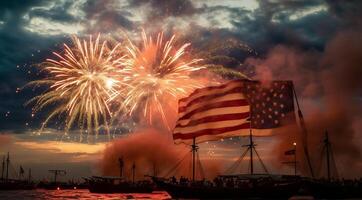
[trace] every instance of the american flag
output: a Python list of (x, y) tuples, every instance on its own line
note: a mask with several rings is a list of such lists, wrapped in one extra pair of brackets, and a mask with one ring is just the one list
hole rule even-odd
[(244, 135), (249, 134), (249, 129), (268, 129), (277, 127), (284, 124), (284, 119), (288, 114), (294, 110), (293, 99), (292, 83), (288, 81), (274, 81), (266, 86), (256, 81), (233, 81), (223, 85), (208, 87), (195, 90), (189, 97), (184, 98), (179, 101), (179, 113), (173, 135), (175, 143), (190, 143), (194, 137), (197, 143), (213, 140), (218, 140), (224, 138)]
[(278, 127), (282, 125), (288, 124), (292, 122), (295, 122), (293, 94), (293, 85), (292, 81), (274, 81), (267, 83), (262, 84), (258, 81), (248, 81), (245, 85), (244, 91), (243, 92), (248, 100), (251, 106), (251, 120), (253, 129), (269, 129)]

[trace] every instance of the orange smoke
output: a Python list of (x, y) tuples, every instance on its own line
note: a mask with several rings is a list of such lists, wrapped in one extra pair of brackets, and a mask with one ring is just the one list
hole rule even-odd
[[(255, 78), (265, 80), (293, 80), (297, 92), (308, 130), (308, 142), (313, 166), (317, 175), (325, 175), (324, 167), (320, 167), (323, 163), (325, 158), (321, 157), (321, 153), (325, 131), (328, 130), (334, 151), (336, 163), (340, 176), (350, 177), (354, 177), (362, 175), (359, 169), (361, 157), (361, 141), (356, 140), (358, 133), (356, 126), (362, 119), (360, 102), (362, 81), (360, 77), (362, 73), (362, 40), (360, 36), (361, 32), (355, 31), (345, 31), (338, 34), (330, 41), (327, 44), (324, 52), (312, 51), (305, 51), (291, 47), (281, 46), (277, 46), (270, 51), (265, 59), (250, 58), (246, 62), (256, 67), (257, 74)], [(284, 151), (290, 149), (293, 141), (300, 141), (302, 135), (299, 126), (291, 128), (277, 133), (279, 145), (273, 151), (279, 156), (278, 163), (285, 160)], [(307, 175), (307, 169), (303, 157), (301, 157), (303, 170)], [(297, 151), (302, 156), (302, 150), (299, 145)], [(322, 170), (317, 171), (318, 167)]]
[[(100, 163), (101, 170), (103, 175), (119, 176), (120, 171), (118, 159), (122, 157), (124, 161), (123, 173), (126, 178), (131, 179), (132, 177), (132, 164), (136, 163), (136, 169), (135, 178), (139, 180), (144, 178), (144, 175), (171, 176), (183, 176), (190, 177), (191, 173), (190, 169), (191, 163), (191, 158), (190, 147), (183, 145), (175, 145), (168, 134), (161, 133), (154, 129), (146, 129), (130, 134), (123, 138), (118, 139), (110, 143), (105, 149), (103, 154), (103, 158)], [(214, 162), (203, 161), (203, 167), (206, 173), (205, 176), (209, 178), (215, 176), (218, 171), (218, 165)], [(185, 157), (185, 158), (178, 168), (172, 171), (171, 169), (175, 167), (178, 162)]]

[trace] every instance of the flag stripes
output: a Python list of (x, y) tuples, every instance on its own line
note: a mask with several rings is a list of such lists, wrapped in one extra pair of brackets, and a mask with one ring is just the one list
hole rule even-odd
[(203, 88), (195, 90), (190, 96), (179, 101), (179, 113), (177, 122), (174, 130), (173, 137), (176, 143), (190, 141), (195, 137), (197, 142), (201, 142), (211, 140), (216, 140), (227, 137), (237, 136), (241, 135), (240, 129), (250, 129), (250, 122), (247, 120), (250, 115), (250, 106), (243, 93), (244, 85), (244, 81), (233, 81), (223, 85)]

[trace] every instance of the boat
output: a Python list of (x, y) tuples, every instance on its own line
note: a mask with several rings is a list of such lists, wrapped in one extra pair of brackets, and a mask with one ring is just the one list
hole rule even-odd
[[(251, 111), (248, 120), (250, 121), (249, 144), (245, 145), (247, 148), (238, 160), (243, 160), (248, 153), (249, 157), (249, 168), (250, 170), (248, 174), (233, 174), (227, 173), (217, 176), (213, 181), (201, 180), (197, 180), (195, 176), (195, 163), (200, 164), (200, 160), (196, 161), (196, 155), (198, 148), (196, 141), (197, 135), (192, 138), (184, 137), (178, 137), (182, 140), (188, 140), (192, 139), (191, 149), (192, 155), (192, 175), (189, 179), (182, 177), (178, 181), (174, 176), (169, 178), (152, 176), (152, 179), (158, 187), (163, 189), (169, 193), (173, 198), (212, 199), (236, 199), (255, 198), (278, 199), (292, 199), (335, 198), (362, 198), (362, 179), (353, 181), (339, 180), (332, 181), (330, 173), (330, 159), (331, 147), (327, 133), (324, 141), (326, 149), (328, 180), (315, 178), (314, 172), (311, 164), (306, 141), (307, 131), (301, 110), (300, 109), (296, 94), (292, 83), (286, 82), (286, 86), (291, 88), (285, 93), (288, 97), (295, 98), (298, 110), (299, 123), (303, 133), (302, 141), (303, 149), (307, 162), (308, 169), (310, 170), (311, 177), (304, 177), (297, 175), (297, 171), (296, 148), (293, 149), (290, 154), (294, 155), (294, 161), (289, 163), (294, 163), (294, 175), (278, 175), (270, 174), (265, 166), (256, 149), (253, 137), (251, 124), (261, 125), (258, 123), (252, 123), (255, 115)], [(256, 155), (265, 172), (262, 174), (255, 174), (253, 164)], [(263, 95), (265, 99), (270, 100), (268, 91), (258, 90), (261, 94), (255, 94), (255, 90), (250, 90), (249, 97), (254, 95), (258, 98)], [(192, 100), (188, 101), (187, 98), (179, 100), (183, 103), (183, 114), (188, 105), (186, 102), (192, 102)], [(250, 82), (245, 86), (249, 87), (260, 88), (257, 82), (251, 82), (254, 86), (249, 84)], [(288, 112), (295, 111), (293, 102), (288, 105), (293, 106)], [(210, 96), (210, 93), (214, 88), (210, 87), (203, 91), (208, 91)], [(194, 91), (196, 98), (201, 98), (202, 94), (198, 94)], [(215, 93), (215, 98), (223, 95), (219, 93)], [(270, 95), (276, 93), (273, 87)], [(186, 114), (181, 116), (181, 120), (184, 120)], [(260, 102), (258, 103), (267, 105), (268, 102)], [(225, 86), (213, 87), (216, 88), (225, 88)], [(277, 86), (281, 82), (273, 82)], [(187, 114), (191, 116), (191, 110)], [(256, 99), (251, 99), (251, 102)]]
[(185, 198), (208, 199), (234, 199), (257, 198), (277, 199), (290, 197), (297, 193), (302, 184), (302, 180), (295, 181), (289, 181), (283, 178), (270, 176), (265, 174), (261, 175), (256, 174), (251, 176), (247, 174), (243, 175), (223, 176), (216, 177), (216, 178), (220, 184), (205, 181), (175, 182), (154, 177), (153, 179), (157, 185), (165, 190), (174, 198)]
[(0, 183), (0, 190), (31, 190), (36, 188), (36, 187), (35, 183), (31, 181), (31, 169), (29, 169), (29, 176), (27, 180), (25, 179), (20, 179), (24, 177), (24, 169), (20, 165), (19, 171), (19, 175), (18, 179), (12, 179), (9, 177), (10, 161), (10, 156), (8, 151), (7, 156), (5, 160), (5, 155), (2, 162), (2, 169)]
[(93, 193), (151, 193), (153, 190), (153, 185), (151, 181), (144, 180), (142, 181), (138, 181), (134, 182), (128, 181), (120, 177), (102, 176), (93, 176), (87, 179), (87, 183), (89, 184), (89, 191)]
[(92, 176), (85, 179), (88, 186), (89, 191), (93, 193), (151, 193), (154, 189), (154, 183), (150, 180), (143, 180), (135, 181), (135, 174), (136, 166), (133, 162), (132, 169), (132, 180), (130, 181), (123, 177), (123, 169), (124, 165), (123, 158), (119, 158), (120, 175), (119, 177), (113, 176)]

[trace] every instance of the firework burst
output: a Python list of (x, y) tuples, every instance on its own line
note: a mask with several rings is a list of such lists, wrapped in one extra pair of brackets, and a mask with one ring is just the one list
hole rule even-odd
[(98, 133), (100, 124), (103, 124), (108, 133), (107, 119), (112, 115), (107, 101), (113, 97), (117, 92), (116, 66), (118, 62), (122, 58), (116, 55), (117, 44), (113, 49), (108, 48), (106, 42), (100, 42), (100, 34), (94, 41), (90, 35), (88, 41), (73, 37), (74, 46), (71, 49), (68, 45), (64, 44), (64, 54), (53, 52), (57, 59), (47, 59), (44, 63), (40, 64), (41, 70), (46, 72), (48, 77), (44, 79), (31, 82), (29, 85), (47, 85), (49, 89), (42, 94), (31, 99), (28, 103), (34, 103), (33, 113), (46, 108), (50, 109), (50, 113), (42, 124), (41, 130), (47, 125), (50, 120), (57, 116), (61, 116), (65, 117), (65, 125), (66, 133), (76, 122), (82, 131), (86, 128), (88, 133), (93, 132)]
[[(122, 99), (122, 110), (127, 107), (128, 114), (132, 115), (136, 113), (142, 113), (141, 117), (147, 120), (150, 124), (156, 116), (161, 116), (162, 120), (166, 122), (165, 108), (172, 102), (177, 101), (181, 97), (186, 95), (195, 89), (203, 86), (202, 82), (198, 80), (190, 78), (191, 73), (204, 67), (196, 65), (202, 59), (189, 59), (186, 55), (186, 49), (191, 45), (188, 43), (175, 47), (175, 35), (165, 42), (163, 33), (158, 34), (155, 41), (152, 37), (148, 37), (143, 30), (142, 37), (143, 44), (139, 47), (130, 41), (125, 47), (125, 55), (121, 62), (123, 67), (121, 71), (121, 82), (125, 85), (127, 85), (125, 95)], [(171, 108), (176, 112), (176, 107)], [(123, 94), (124, 92), (119, 92)]]

